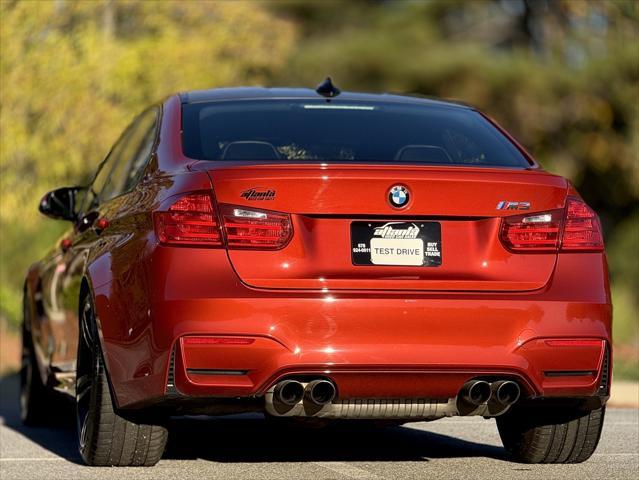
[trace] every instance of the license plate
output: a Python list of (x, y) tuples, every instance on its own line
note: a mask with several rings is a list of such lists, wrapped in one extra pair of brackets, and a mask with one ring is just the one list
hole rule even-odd
[(437, 222), (351, 222), (351, 250), (352, 264), (357, 265), (417, 266), (440, 266), (442, 261), (441, 250), (441, 225)]

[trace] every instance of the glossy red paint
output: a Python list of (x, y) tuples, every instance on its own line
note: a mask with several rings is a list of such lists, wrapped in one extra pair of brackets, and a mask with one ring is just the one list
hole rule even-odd
[[(45, 304), (45, 316), (59, 305), (70, 327), (58, 337), (77, 335), (78, 306), (82, 293), (94, 295), (101, 343), (114, 394), (120, 408), (139, 408), (165, 401), (171, 394), (169, 378), (183, 397), (261, 397), (278, 380), (291, 375), (311, 375), (334, 380), (340, 398), (452, 398), (466, 381), (476, 377), (517, 379), (527, 397), (580, 397), (597, 395), (605, 353), (611, 344), (611, 308), (605, 252), (547, 252), (525, 253), (510, 251), (498, 240), (503, 218), (519, 212), (495, 209), (500, 200), (530, 201), (531, 213), (565, 209), (567, 196), (577, 194), (563, 178), (544, 172), (535, 164), (524, 170), (464, 167), (321, 164), (253, 165), (191, 160), (182, 154), (180, 100), (176, 95), (161, 105), (157, 141), (138, 187), (99, 206), (99, 217), (110, 219), (101, 233), (75, 228), (69, 251), (34, 266), (27, 281), (31, 308), (37, 310), (35, 293), (51, 283), (48, 264), (65, 265), (64, 275), (77, 280), (55, 283), (45, 296), (67, 300)], [(290, 214), (293, 234), (287, 245), (274, 251), (206, 245), (177, 245), (159, 237), (154, 212), (164, 212), (192, 192), (210, 192), (216, 213), (226, 204)], [(349, 248), (349, 223), (373, 218), (377, 221), (428, 219), (442, 224), (443, 264), (437, 268), (423, 268), (352, 265)], [(397, 182), (409, 187), (413, 201), (399, 212), (388, 204), (387, 190)], [(278, 192), (274, 200), (255, 202), (242, 197), (242, 192), (258, 185)], [(44, 363), (59, 368), (74, 362), (73, 352), (56, 351)], [(582, 375), (548, 376), (556, 372), (589, 372)], [(357, 193), (345, 199), (344, 188)]]
[[(260, 288), (344, 289), (494, 291), (526, 291), (540, 289), (548, 282), (556, 261), (556, 254), (538, 255), (533, 258), (512, 254), (492, 240), (498, 235), (501, 219), (512, 212), (496, 210), (496, 206), (502, 198), (528, 198), (541, 210), (563, 208), (566, 190), (566, 180), (540, 172), (469, 169), (454, 167), (411, 167), (310, 165), (290, 167), (283, 166), (218, 168), (210, 172), (218, 202), (236, 203), (242, 192), (254, 185), (268, 185), (278, 192), (278, 196), (267, 204), (268, 209), (293, 213), (293, 228), (296, 233), (287, 248), (270, 254), (267, 263), (262, 251), (229, 250), (229, 257), (237, 274), (247, 284)], [(443, 263), (440, 268), (417, 270), (404, 267), (373, 266), (364, 268), (352, 265), (349, 249), (336, 249), (335, 245), (349, 245), (351, 221), (369, 218), (374, 214), (377, 221), (423, 218), (437, 218), (442, 225)], [(388, 204), (384, 192), (399, 178), (419, 200), (399, 212)], [(353, 190), (360, 193), (344, 199), (343, 192)], [(321, 192), (321, 198), (314, 197), (306, 192)], [(467, 218), (471, 198), (473, 217)], [(243, 205), (254, 205), (245, 199)]]
[[(342, 395), (380, 396), (392, 391), (401, 394), (394, 381), (409, 376), (423, 387), (422, 395), (455, 395), (466, 379), (481, 375), (503, 375), (520, 379), (531, 396), (592, 395), (596, 392), (603, 342), (610, 337), (610, 307), (605, 276), (606, 267), (601, 254), (560, 255), (550, 286), (535, 292), (423, 292), (333, 291), (267, 290), (248, 287), (237, 278), (223, 250), (161, 248), (154, 251), (152, 275), (154, 295), (151, 302), (152, 319), (146, 320), (135, 344), (107, 343), (107, 352), (127, 353), (159, 367), (142, 382), (130, 383), (138, 366), (134, 363), (110, 373), (131, 386), (119, 400), (126, 405), (164, 396), (170, 352), (176, 347), (176, 385), (184, 394), (199, 396), (229, 396), (260, 395), (279, 378), (289, 374), (313, 373), (335, 379)], [(252, 345), (184, 345), (179, 339), (204, 334), (255, 337)], [(108, 299), (97, 291), (103, 328), (112, 326), (115, 334), (128, 326), (119, 324)], [(596, 376), (584, 378), (544, 378), (544, 370), (593, 370)], [(247, 370), (245, 377), (187, 375), (186, 369)], [(598, 345), (554, 346), (545, 344), (545, 339), (577, 339), (596, 339)], [(376, 377), (377, 395), (369, 389)], [(216, 272), (216, 282), (209, 280), (211, 271)], [(106, 342), (111, 332), (104, 332)]]

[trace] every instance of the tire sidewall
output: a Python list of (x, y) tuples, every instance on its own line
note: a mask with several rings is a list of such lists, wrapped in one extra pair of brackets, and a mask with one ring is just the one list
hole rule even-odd
[[(76, 381), (76, 421), (79, 452), (84, 460), (89, 463), (88, 457), (91, 443), (94, 439), (96, 434), (96, 421), (100, 422), (95, 413), (99, 411), (100, 377), (102, 370), (101, 355), (96, 334), (97, 330), (95, 320), (93, 303), (89, 293), (82, 303), (79, 324)], [(78, 398), (80, 373), (87, 373), (90, 384), (90, 391), (86, 400)]]
[(20, 418), (23, 423), (27, 425), (36, 425), (42, 422), (47, 396), (47, 390), (41, 379), (30, 331), (28, 327), (30, 320), (27, 298), (25, 293), (23, 304), (22, 344), (21, 357), (19, 399), (19, 408)]

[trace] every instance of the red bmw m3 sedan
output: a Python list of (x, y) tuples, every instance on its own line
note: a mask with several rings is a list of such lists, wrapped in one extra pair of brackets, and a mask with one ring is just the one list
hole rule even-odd
[(127, 127), (87, 186), (58, 189), (43, 196), (40, 212), (69, 222), (69, 230), (45, 258), (31, 266), (25, 281), (21, 413), (25, 423), (36, 424), (50, 415), (48, 400), (55, 389), (76, 396), (79, 451), (89, 465), (153, 465), (161, 458), (167, 438), (165, 419), (173, 415), (261, 412), (270, 417), (385, 420), (398, 423), (472, 414), (495, 419), (505, 448), (516, 462), (578, 463), (591, 457), (601, 433), (611, 374), (611, 304), (600, 220), (565, 178), (545, 172), (517, 142), (486, 116), (469, 106), (405, 96), (342, 93), (328, 80), (316, 89), (229, 88), (181, 93), (145, 110)]

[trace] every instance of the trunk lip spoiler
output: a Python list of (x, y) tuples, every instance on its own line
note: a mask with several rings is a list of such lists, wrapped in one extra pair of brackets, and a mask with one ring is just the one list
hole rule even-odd
[(273, 160), (205, 160), (186, 157), (190, 160), (189, 169), (198, 171), (203, 170), (212, 170), (236, 168), (269, 167), (277, 169), (284, 168), (305, 168), (312, 169), (318, 167), (322, 169), (332, 169), (336, 168), (358, 170), (371, 168), (380, 169), (391, 167), (409, 170), (444, 171), (501, 172), (521, 172), (540, 173), (560, 177), (544, 170), (540, 165), (520, 166), (476, 165), (462, 165), (428, 164), (413, 162), (400, 162), (392, 160), (366, 160), (345, 162), (341, 160), (297, 160), (293, 161)]

